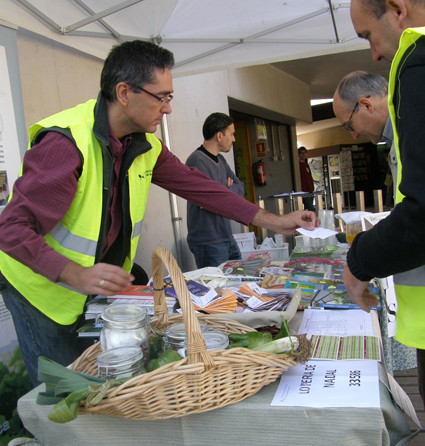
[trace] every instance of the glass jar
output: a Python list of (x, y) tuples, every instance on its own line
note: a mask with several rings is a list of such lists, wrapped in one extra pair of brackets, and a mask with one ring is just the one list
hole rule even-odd
[(97, 356), (98, 372), (98, 377), (105, 379), (126, 378), (130, 378), (145, 372), (143, 358), (143, 353), (140, 347), (122, 347), (104, 351)]
[(137, 304), (117, 304), (108, 306), (101, 315), (103, 322), (103, 327), (100, 334), (100, 344), (103, 351), (124, 347), (139, 347), (142, 349), (145, 365), (149, 359), (149, 321), (146, 309)]
[[(207, 332), (203, 332), (202, 334), (208, 351), (220, 350), (228, 348), (229, 343), (229, 337), (224, 333), (217, 331), (211, 331)], [(186, 336), (184, 340), (185, 346), (178, 351), (182, 357), (187, 357), (186, 344)]]
[[(169, 326), (164, 332), (164, 336), (163, 340), (164, 346), (164, 350), (171, 349), (178, 351), (185, 347), (186, 333), (185, 327), (184, 323), (176, 323)], [(215, 330), (212, 327), (204, 323), (200, 323), (201, 333), (208, 332)]]

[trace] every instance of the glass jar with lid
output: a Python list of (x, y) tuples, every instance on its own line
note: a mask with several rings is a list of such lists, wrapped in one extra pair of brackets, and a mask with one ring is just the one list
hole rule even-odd
[[(164, 336), (163, 340), (164, 346), (164, 350), (171, 349), (178, 351), (185, 347), (186, 333), (185, 327), (184, 323), (176, 323), (169, 326), (164, 332)], [(209, 325), (204, 323), (200, 323), (201, 333), (208, 332), (215, 330)]]
[[(208, 351), (220, 350), (225, 349), (229, 346), (229, 337), (225, 333), (213, 330), (208, 332), (202, 332), (203, 337)], [(182, 357), (187, 357), (186, 344), (186, 336), (184, 342), (184, 347), (178, 350), (178, 351)]]
[(103, 321), (103, 327), (100, 334), (100, 344), (103, 351), (124, 347), (141, 347), (145, 364), (149, 361), (149, 321), (146, 309), (139, 305), (135, 304), (118, 304), (110, 305), (102, 312), (101, 317)]
[(98, 372), (98, 376), (105, 379), (126, 378), (130, 378), (145, 372), (143, 358), (143, 353), (140, 347), (122, 347), (104, 351), (97, 356)]

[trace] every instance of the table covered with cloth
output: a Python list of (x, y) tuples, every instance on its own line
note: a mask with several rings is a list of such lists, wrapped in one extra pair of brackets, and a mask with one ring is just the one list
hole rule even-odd
[[(18, 399), (18, 412), (26, 428), (44, 445), (112, 445), (181, 446), (253, 445), (264, 444), (269, 446), (286, 444), (291, 445), (340, 446), (407, 445), (411, 435), (411, 430), (405, 416), (394, 403), (386, 384), (386, 371), (380, 364), (380, 392), (381, 408), (323, 408), (293, 407), (274, 407), (270, 405), (278, 386), (279, 380), (265, 387), (255, 395), (235, 404), (203, 413), (165, 420), (139, 421), (101, 415), (79, 415), (77, 419), (65, 424), (58, 424), (50, 421), (47, 416), (52, 406), (41, 406), (36, 404), (37, 393), (44, 390), (44, 383)], [(290, 323), (291, 331), (296, 332), (303, 314), (299, 311)], [(374, 317), (374, 328), (379, 330), (378, 318)]]

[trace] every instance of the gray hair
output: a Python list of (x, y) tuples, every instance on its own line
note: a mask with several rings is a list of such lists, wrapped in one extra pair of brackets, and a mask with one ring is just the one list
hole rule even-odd
[(360, 98), (365, 96), (384, 97), (388, 95), (388, 82), (384, 77), (379, 74), (373, 73), (369, 73), (365, 71), (355, 71), (346, 75), (338, 84), (336, 91), (342, 100), (344, 102), (348, 105), (354, 105)]
[[(361, 2), (363, 6), (368, 8), (373, 14), (377, 19), (379, 19), (384, 15), (387, 10), (386, 0), (361, 0)], [(410, 0), (410, 2), (414, 4), (421, 5), (425, 8), (425, 0)]]

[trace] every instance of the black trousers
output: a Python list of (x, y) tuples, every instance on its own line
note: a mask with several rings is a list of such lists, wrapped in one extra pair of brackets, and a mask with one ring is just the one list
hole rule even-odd
[(425, 354), (425, 350), (417, 349), (417, 360), (418, 382), (418, 386), (421, 397), (424, 404), (424, 409), (425, 407)]

